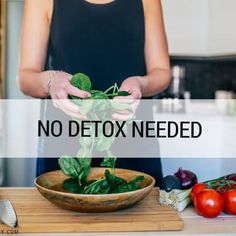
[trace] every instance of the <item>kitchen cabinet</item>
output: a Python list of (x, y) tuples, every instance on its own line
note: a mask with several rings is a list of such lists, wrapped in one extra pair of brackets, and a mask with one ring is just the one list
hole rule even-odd
[(170, 54), (178, 56), (226, 56), (236, 54), (236, 31), (233, 26), (236, 21), (236, 13), (235, 15), (236, 4), (236, 0), (230, 0), (226, 1), (222, 0), (197, 0), (199, 1), (191, 0), (165, 0), (162, 1), (164, 16), (166, 30), (168, 39)]
[(213, 55), (225, 55), (236, 54), (236, 31), (235, 27), (236, 17), (235, 11), (236, 11), (236, 0), (226, 0), (228, 1), (220, 0), (210, 0), (209, 3), (209, 20), (208, 18), (209, 24), (209, 53)]

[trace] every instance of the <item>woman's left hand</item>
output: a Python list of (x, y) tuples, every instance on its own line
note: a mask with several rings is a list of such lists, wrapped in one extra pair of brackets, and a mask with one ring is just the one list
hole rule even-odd
[(130, 93), (130, 96), (126, 97), (126, 99), (140, 99), (142, 98), (141, 85), (141, 81), (142, 77), (140, 76), (132, 76), (134, 77), (130, 77), (125, 80), (124, 81), (121, 86), (119, 90), (122, 91), (126, 91)]
[(131, 109), (123, 110), (116, 110), (112, 117), (115, 119), (120, 120), (127, 120), (132, 119), (135, 115), (135, 113), (142, 97), (141, 88), (141, 77), (137, 76), (133, 76), (135, 77), (130, 77), (125, 80), (122, 84), (119, 90), (120, 91), (126, 91), (130, 93), (130, 95), (128, 96), (118, 96), (114, 98), (115, 101), (119, 103), (125, 103), (129, 104), (129, 108)]

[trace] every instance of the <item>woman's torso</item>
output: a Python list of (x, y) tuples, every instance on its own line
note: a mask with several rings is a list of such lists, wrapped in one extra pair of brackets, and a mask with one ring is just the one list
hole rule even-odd
[(115, 0), (109, 3), (103, 4), (95, 4), (82, 0), (54, 0), (53, 12), (51, 25), (51, 29), (48, 52), (46, 67), (47, 69), (62, 70), (68, 73), (74, 74), (80, 72), (87, 74), (91, 79), (95, 89), (99, 89), (103, 90), (115, 83), (121, 84), (123, 80), (130, 76), (145, 75), (146, 71), (144, 51), (145, 35), (144, 16), (142, 0)]
[[(50, 35), (47, 58), (45, 69), (62, 70), (68, 73), (73, 74), (80, 72), (87, 74), (91, 78), (93, 85), (93, 89), (105, 90), (116, 82), (119, 86), (128, 76), (141, 76), (146, 74), (145, 57), (144, 51), (145, 37), (144, 14), (142, 0), (116, 0), (107, 4), (94, 4), (90, 3), (85, 0), (54, 0), (54, 6), (51, 25)], [(118, 159), (117, 167), (134, 169), (149, 173), (160, 180), (162, 176), (160, 159), (139, 158), (135, 160), (132, 158)], [(52, 159), (43, 158), (38, 160), (38, 175), (46, 171), (58, 168), (57, 159)], [(41, 157), (47, 148), (50, 152), (50, 144), (41, 139), (40, 143)], [(46, 115), (49, 119), (53, 119), (55, 112), (52, 107), (46, 111)], [(146, 150), (142, 145), (135, 144), (136, 148), (140, 148), (140, 152)], [(158, 151), (158, 143), (151, 144), (149, 148), (154, 148)], [(64, 151), (63, 146), (58, 146), (58, 152)], [(151, 113), (151, 107), (146, 110)], [(100, 164), (96, 161), (95, 165)]]

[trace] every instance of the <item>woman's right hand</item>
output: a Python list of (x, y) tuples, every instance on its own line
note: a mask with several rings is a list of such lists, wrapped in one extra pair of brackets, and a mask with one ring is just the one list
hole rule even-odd
[(65, 113), (68, 115), (81, 119), (85, 119), (86, 117), (79, 112), (79, 107), (75, 104), (71, 102), (68, 98), (69, 95), (75, 96), (81, 98), (86, 98), (90, 96), (90, 93), (79, 89), (71, 85), (70, 80), (72, 77), (72, 75), (65, 72), (54, 72), (54, 74), (51, 78), (51, 81), (49, 82), (48, 91), (50, 96), (51, 96), (53, 103), (55, 107), (60, 109)]

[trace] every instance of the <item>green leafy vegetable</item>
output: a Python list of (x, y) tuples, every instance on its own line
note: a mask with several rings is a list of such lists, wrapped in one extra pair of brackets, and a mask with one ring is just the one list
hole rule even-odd
[(63, 184), (64, 189), (68, 191), (69, 192), (76, 193), (80, 193), (84, 190), (82, 188), (75, 179), (70, 178), (70, 179), (65, 180)]
[(102, 179), (98, 180), (85, 187), (84, 192), (86, 194), (107, 194), (109, 193), (109, 189), (110, 187), (106, 179)]
[(144, 181), (144, 176), (138, 176), (136, 177), (132, 180), (129, 182), (129, 184), (134, 186), (138, 188), (139, 186), (140, 188), (139, 183), (143, 181)]
[(91, 97), (91, 99), (98, 99), (96, 100), (101, 99), (106, 99), (109, 97), (105, 96), (107, 95), (100, 91), (93, 93)]
[(132, 109), (130, 105), (130, 104), (115, 102), (113, 101), (111, 105), (112, 105), (112, 107), (116, 110), (120, 110), (120, 111), (124, 110), (128, 110), (132, 111)]
[(64, 173), (65, 174), (74, 178), (76, 178), (77, 177), (79, 173), (80, 167), (79, 163), (76, 161), (77, 160), (68, 156), (62, 156), (59, 160), (59, 165), (61, 169)]
[[(129, 92), (125, 91), (118, 91), (118, 87), (116, 83), (105, 91), (105, 92), (97, 90), (91, 90), (92, 86), (92, 84), (90, 78), (86, 75), (82, 73), (78, 73), (74, 75), (71, 80), (71, 84), (77, 88), (78, 88), (82, 90), (90, 92), (92, 96), (91, 95), (91, 99), (108, 99), (108, 97), (110, 97), (112, 98), (116, 96), (126, 96), (130, 95)], [(72, 98), (77, 99), (79, 98), (72, 96), (71, 96)], [(109, 94), (107, 93), (111, 91), (113, 92)]]
[(116, 158), (110, 151), (107, 151), (107, 157), (105, 157), (100, 165), (103, 167), (108, 167), (112, 169), (114, 173), (115, 170)]
[[(124, 179), (119, 177), (112, 173), (107, 169), (104, 174), (104, 178), (96, 180), (88, 181), (87, 177), (89, 174), (91, 167), (91, 159), (85, 158), (77, 158), (61, 157), (59, 160), (60, 166), (65, 169), (62, 169), (64, 173), (72, 177), (64, 181), (63, 188), (68, 191), (73, 193), (88, 194), (108, 194), (119, 193), (137, 190), (141, 188), (139, 184), (141, 182), (144, 180), (144, 176), (138, 176), (129, 182)], [(113, 169), (115, 168), (115, 162), (114, 158), (105, 158), (101, 165), (109, 167)], [(76, 165), (76, 168), (73, 167)], [(76, 172), (73, 170), (76, 169)]]
[[(144, 180), (144, 176), (138, 176), (129, 182), (115, 175), (116, 156), (110, 151), (112, 144), (114, 143), (115, 137), (105, 137), (100, 131), (98, 136), (81, 137), (79, 141), (81, 147), (75, 157), (63, 156), (59, 159), (59, 164), (62, 171), (71, 178), (64, 181), (63, 185), (64, 189), (72, 193), (89, 194), (106, 194), (119, 193), (136, 190), (141, 188), (139, 183)], [(78, 107), (81, 113), (85, 115), (91, 120), (98, 120), (107, 119), (108, 116), (107, 111), (110, 109), (129, 110), (131, 105), (127, 104), (103, 102), (104, 100), (108, 100), (118, 96), (126, 96), (131, 95), (125, 91), (119, 91), (116, 83), (105, 91), (105, 92), (97, 90), (92, 90), (92, 84), (90, 78), (84, 74), (78, 73), (73, 76), (71, 80), (72, 85), (82, 90), (90, 92), (91, 97), (85, 99), (81, 99), (74, 96), (70, 96)], [(106, 152), (106, 155), (101, 163), (102, 168), (103, 167), (111, 168), (112, 172), (106, 169), (103, 178), (94, 180), (87, 180), (91, 169), (92, 154), (93, 148), (100, 152)], [(87, 132), (93, 133), (93, 129), (88, 129)], [(99, 100), (96, 102), (93, 100)]]
[(79, 142), (81, 146), (85, 149), (90, 148), (92, 144), (92, 139), (89, 137), (84, 137), (80, 139)]
[(91, 81), (89, 77), (86, 75), (82, 73), (78, 73), (74, 75), (71, 80), (71, 84), (77, 88), (78, 88), (85, 91), (90, 91), (92, 87)]
[(84, 115), (86, 115), (92, 110), (93, 106), (93, 100), (89, 100), (87, 99), (79, 100), (78, 97), (75, 101), (76, 104), (78, 105), (80, 113)]
[(80, 168), (79, 175), (78, 174), (77, 179), (80, 184), (82, 183), (81, 180), (84, 181), (87, 177), (89, 174), (91, 167), (91, 160), (92, 162), (91, 155), (91, 150), (89, 150), (81, 148), (77, 154), (77, 161), (79, 164)]
[(97, 140), (97, 142), (96, 147), (98, 151), (106, 151), (110, 149), (115, 138), (113, 137), (105, 137), (104, 135), (100, 135)]
[(129, 96), (130, 95), (129, 92), (125, 91), (118, 91), (117, 97), (118, 96)]

